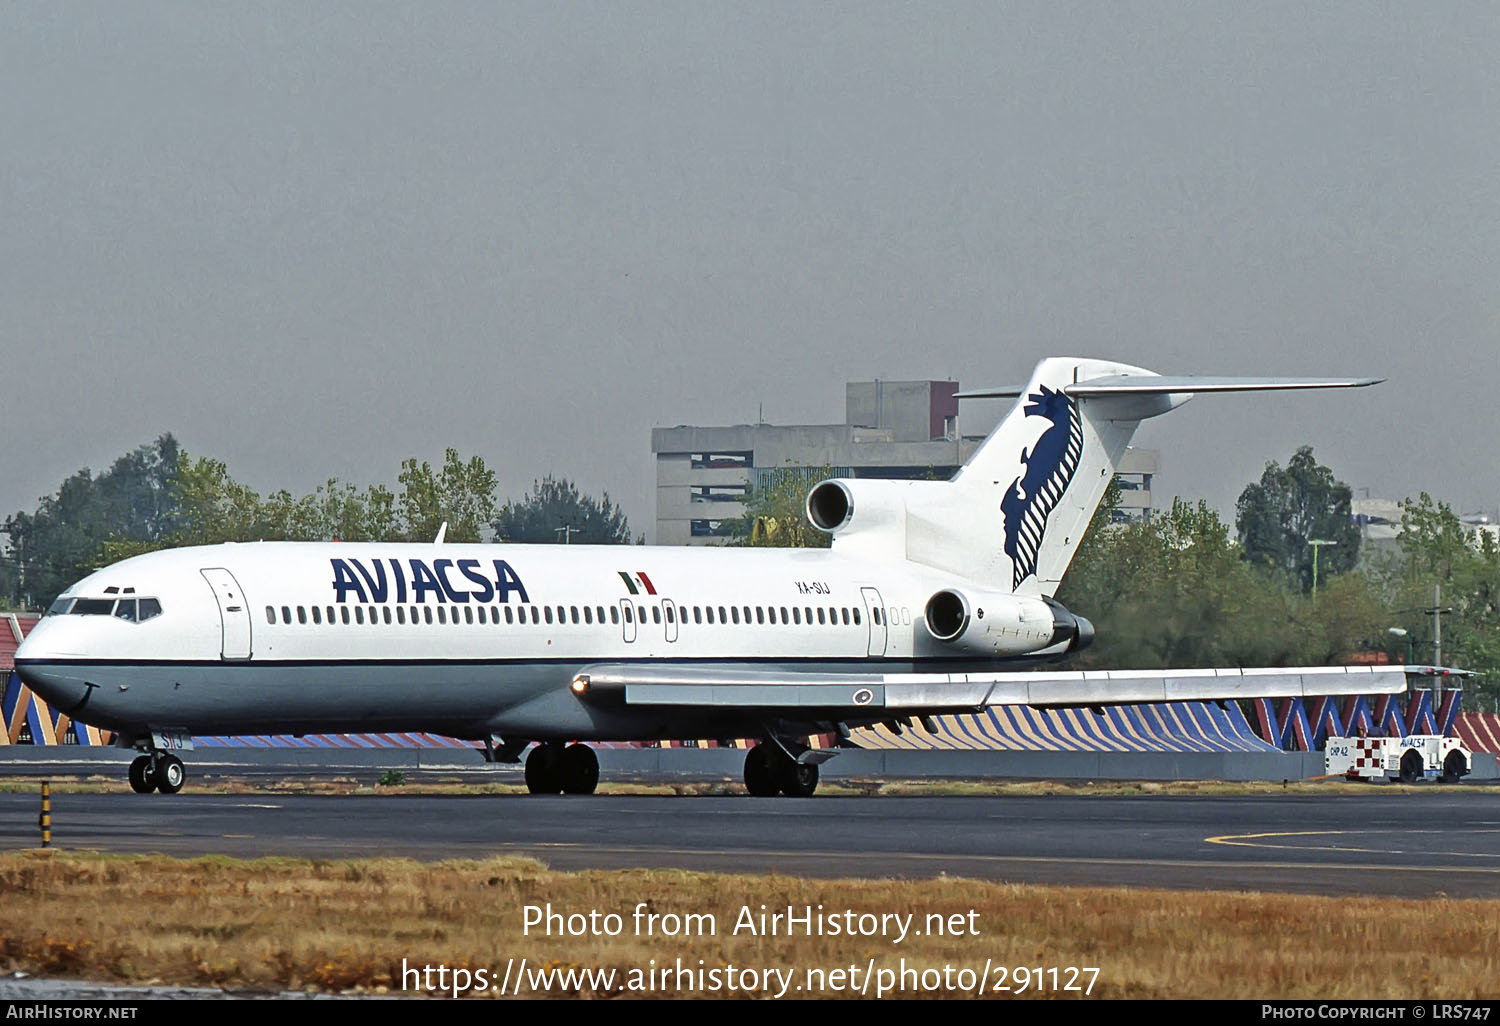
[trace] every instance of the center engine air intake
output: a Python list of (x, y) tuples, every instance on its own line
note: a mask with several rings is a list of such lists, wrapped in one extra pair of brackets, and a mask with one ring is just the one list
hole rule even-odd
[(809, 521), (820, 530), (832, 532), (843, 526), (851, 519), (853, 512), (853, 499), (847, 487), (840, 482), (831, 480), (822, 482), (810, 491), (807, 498), (807, 513)]

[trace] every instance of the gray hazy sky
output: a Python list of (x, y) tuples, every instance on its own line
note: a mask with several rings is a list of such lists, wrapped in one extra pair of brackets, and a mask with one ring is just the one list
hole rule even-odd
[[(95, 468), (166, 430), (259, 490), (307, 491), (327, 477), (392, 484), (404, 456), (440, 462), (445, 445), (486, 458), (512, 497), (549, 471), (621, 501), (638, 531), (655, 517), (651, 426), (753, 422), (839, 422), (846, 379), (954, 377), (970, 387), (1013, 383), (1049, 353), (1121, 359), (1172, 374), (1374, 374), (1390, 381), (1366, 392), (1203, 398), (1140, 431), (1136, 442), (1164, 450), (1163, 492), (1203, 497), (1228, 510), (1245, 483), (1304, 443), (1353, 488), (1396, 499), (1425, 489), (1467, 511), (1500, 505), (1500, 6), (1481, 3), (437, 3), (136, 3), (9, 3), (0, 9), (0, 427), (0, 515), (31, 508), (79, 466)], [(981, 403), (963, 417), (966, 432), (989, 426), (997, 409)]]

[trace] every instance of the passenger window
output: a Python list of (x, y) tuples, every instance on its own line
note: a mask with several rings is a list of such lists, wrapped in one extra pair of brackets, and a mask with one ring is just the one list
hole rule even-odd
[(612, 624), (619, 624), (619, 612), (618, 608), (612, 606), (610, 609), (610, 620)]
[[(852, 611), (853, 624), (857, 626), (861, 624), (861, 615), (859, 607), (855, 607)], [(878, 607), (872, 611), (873, 620), (877, 625), (881, 623), (881, 612)]]
[(487, 611), (486, 607), (480, 606), (477, 609), (478, 622), (481, 624), (487, 623)]
[(298, 623), (302, 625), (306, 625), (308, 621), (305, 607), (300, 606), (296, 607)]
[(574, 606), (569, 607), (571, 622), (576, 625), (580, 622), (578, 607)]
[(336, 619), (335, 607), (331, 605), (326, 607), (326, 622), (331, 625), (335, 623)]
[(804, 612), (805, 622), (810, 626), (813, 622), (813, 611), (811, 607), (804, 607)]
[(593, 621), (592, 608), (585, 606), (583, 609), (583, 614), (585, 625), (592, 625)]
[[(726, 610), (724, 606), (718, 607), (719, 621), (720, 624), (726, 624), (730, 622), (728, 617), (726, 615)], [(734, 622), (738, 623), (737, 617)]]
[(392, 608), (388, 607), (382, 607), (382, 617), (385, 624), (390, 625), (393, 621)]
[(446, 616), (446, 609), (442, 606), (438, 606), (436, 612), (438, 624), (446, 624), (447, 621)]
[(738, 625), (740, 622), (740, 614), (739, 607), (731, 607), (732, 620), (734, 625)]
[(406, 622), (405, 609), (401, 606), (396, 606), (396, 615), (397, 623), (403, 626)]
[(350, 609), (346, 606), (341, 608), (340, 613), (340, 617), (344, 625), (348, 625), (350, 622)]
[(695, 606), (694, 605), (693, 610), (694, 623), (701, 625), (703, 621), (701, 607)]
[(757, 624), (765, 624), (764, 612), (762, 607), (755, 607), (756, 620)]
[(596, 606), (597, 623), (603, 624), (605, 619), (604, 606)]
[(274, 607), (270, 606), (266, 606), (266, 615), (268, 624), (274, 625), (276, 622), (276, 616)]
[(661, 611), (660, 607), (653, 606), (651, 610), (653, 622), (656, 624), (660, 624), (662, 622)]
[(507, 605), (504, 608), (506, 624), (514, 624), (513, 611), (511, 607)]
[(821, 625), (825, 624), (825, 611), (823, 607), (818, 607), (817, 612), (818, 623)]
[(466, 624), (474, 624), (474, 616), (472, 607), (466, 605), (464, 608), (464, 619)]
[(705, 608), (707, 623), (711, 625), (715, 624), (714, 607), (710, 606)]
[(311, 609), (312, 620), (315, 625), (321, 625), (321, 611), (320, 607), (314, 606)]
[(144, 621), (161, 614), (162, 609), (159, 601), (153, 598), (143, 598), (139, 600), (139, 620)]
[(282, 623), (288, 625), (291, 623), (291, 616), (290, 607), (286, 606), (281, 607), (282, 619)]
[(666, 609), (666, 619), (669, 624), (675, 622), (674, 615), (674, 611), (673, 607), (669, 606)]
[(362, 625), (364, 622), (363, 607), (357, 605), (354, 610), (355, 619), (356, 623)]
[(532, 625), (537, 625), (541, 623), (540, 612), (536, 606), (532, 606), (530, 610), (530, 617)]
[(432, 609), (430, 606), (422, 606), (424, 624), (430, 625), (433, 624), (434, 620)]
[(849, 611), (847, 607), (842, 609), (842, 617), (844, 625), (849, 625), (850, 621)]
[(743, 607), (744, 621), (747, 626), (751, 621), (751, 608), (748, 606)]
[(544, 607), (544, 615), (546, 623), (550, 625), (553, 623), (553, 616), (552, 607)]
[(792, 607), (792, 622), (797, 625), (801, 625), (801, 610), (797, 607)]

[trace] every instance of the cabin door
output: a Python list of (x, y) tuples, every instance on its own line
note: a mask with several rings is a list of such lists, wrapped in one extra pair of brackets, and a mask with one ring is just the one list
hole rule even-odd
[(221, 615), (222, 635), (222, 659), (227, 660), (248, 660), (251, 656), (251, 618), (248, 604), (237, 581), (227, 569), (219, 568), (202, 569), (201, 573), (213, 589)]

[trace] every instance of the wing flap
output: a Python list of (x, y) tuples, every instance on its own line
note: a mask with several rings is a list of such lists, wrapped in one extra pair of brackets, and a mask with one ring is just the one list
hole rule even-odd
[(868, 674), (845, 674), (729, 668), (713, 664), (654, 667), (631, 664), (599, 664), (583, 668), (578, 676), (591, 692), (622, 694), (626, 705), (710, 708), (819, 710), (832, 713), (972, 711), (999, 706), (1055, 707), (1342, 695), (1400, 694), (1407, 689), (1407, 668), (1358, 666), (1206, 669), (1143, 671), (1096, 671)]

